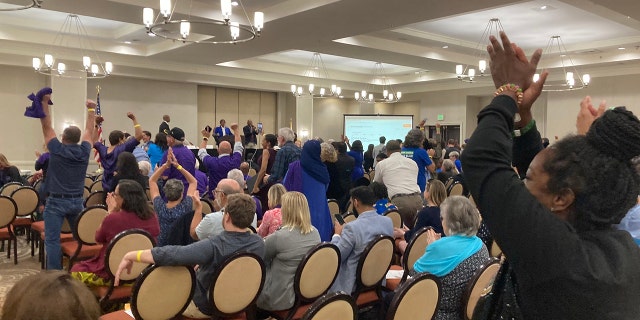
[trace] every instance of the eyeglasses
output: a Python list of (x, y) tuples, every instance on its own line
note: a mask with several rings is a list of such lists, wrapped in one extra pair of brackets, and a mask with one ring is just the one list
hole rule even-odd
[(226, 193), (224, 191), (215, 189), (214, 191), (213, 189), (214, 194), (221, 193), (226, 195)]

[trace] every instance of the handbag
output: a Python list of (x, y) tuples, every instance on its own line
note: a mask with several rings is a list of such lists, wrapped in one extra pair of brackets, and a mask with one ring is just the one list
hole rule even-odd
[(473, 313), (472, 320), (487, 320), (510, 319), (524, 319), (517, 296), (519, 296), (517, 282), (514, 271), (506, 259), (502, 263), (501, 267), (497, 274), (493, 284), (491, 292), (481, 297), (480, 298)]

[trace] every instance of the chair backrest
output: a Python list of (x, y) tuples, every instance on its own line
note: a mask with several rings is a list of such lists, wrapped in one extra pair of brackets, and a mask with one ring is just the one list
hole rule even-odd
[(357, 319), (358, 311), (353, 297), (342, 292), (336, 292), (327, 294), (316, 300), (302, 316), (301, 320), (316, 320), (335, 319), (346, 320)]
[(348, 213), (348, 214), (343, 217), (343, 218), (346, 224), (347, 223), (351, 222), (357, 219), (357, 217), (352, 213)]
[(13, 199), (7, 196), (0, 195), (0, 228), (4, 228), (13, 222), (15, 218), (18, 211), (17, 205)]
[(440, 284), (437, 278), (433, 275), (427, 273), (423, 273), (411, 279), (399, 287), (393, 298), (389, 307), (386, 318), (388, 320), (421, 319), (432, 319), (437, 310), (440, 300)]
[(135, 319), (157, 320), (171, 319), (185, 310), (192, 298), (195, 288), (195, 273), (192, 267), (184, 266), (159, 266), (153, 265), (143, 271), (133, 287), (131, 303), (131, 309)]
[(475, 308), (481, 296), (483, 296), (491, 292), (495, 278), (501, 266), (498, 259), (492, 259), (477, 270), (473, 277), (471, 279), (468, 285), (465, 293), (462, 299), (462, 313), (467, 320), (471, 320)]
[(452, 185), (454, 181), (453, 177), (449, 177), (445, 182), (445, 188), (448, 190), (451, 185)]
[(341, 213), (340, 212), (340, 208), (338, 203), (337, 200), (333, 199), (327, 199), (329, 210), (332, 215)]
[[(147, 231), (140, 229), (130, 229), (119, 233), (108, 245), (105, 256), (105, 269), (111, 280), (115, 278), (114, 273), (117, 269), (125, 254), (132, 251), (152, 249), (155, 245), (155, 241)], [(121, 272), (120, 277), (121, 281), (130, 281), (136, 279), (140, 274), (149, 264), (137, 262), (134, 262), (130, 273), (126, 272)]]
[(389, 236), (379, 235), (367, 245), (359, 260), (356, 275), (356, 280), (357, 290), (360, 292), (373, 288), (381, 284), (382, 279), (384, 278), (390, 266), (393, 257), (394, 247), (394, 240)]
[(210, 200), (205, 198), (201, 198), (200, 200), (202, 204), (202, 213), (204, 214), (208, 214), (214, 212), (213, 209), (213, 205)]
[(375, 170), (373, 170), (368, 173), (369, 175), (370, 181), (374, 181), (375, 174)]
[(415, 233), (413, 237), (410, 241), (406, 248), (402, 258), (402, 261), (405, 272), (402, 279), (406, 279), (406, 274), (407, 276), (412, 269), (413, 271), (413, 266), (418, 259), (425, 254), (426, 248), (428, 244), (427, 237), (427, 230), (432, 229), (431, 227), (424, 227)]
[(461, 195), (462, 195), (464, 190), (463, 185), (459, 182), (454, 182), (448, 189), (448, 196)]
[(38, 192), (32, 187), (28, 186), (22, 186), (14, 190), (11, 194), (11, 198), (13, 198), (18, 208), (17, 216), (22, 217), (30, 215), (36, 211), (39, 205), (40, 201)]
[(108, 214), (108, 212), (106, 208), (102, 206), (93, 206), (84, 209), (79, 215), (76, 220), (76, 228), (73, 230), (75, 239), (86, 245), (96, 245), (95, 235), (102, 222)]
[(392, 220), (393, 226), (395, 228), (402, 228), (402, 220), (401, 216), (397, 210), (390, 210), (384, 213), (384, 215), (388, 217)]
[(266, 270), (262, 259), (258, 256), (252, 253), (246, 252), (236, 252), (224, 260), (215, 272), (209, 294), (210, 301), (213, 301), (214, 313), (224, 316), (232, 315), (240, 312), (246, 309), (254, 303), (262, 289), (264, 284)]
[(493, 240), (490, 250), (490, 256), (493, 257), (499, 258), (503, 253), (501, 248), (499, 246), (495, 240)]
[(40, 179), (36, 180), (33, 184), (33, 188), (38, 192), (40, 191), (40, 188), (42, 183), (42, 179)]
[(4, 184), (0, 190), (0, 195), (9, 196), (17, 189), (22, 186), (22, 184), (18, 182), (10, 182), (5, 184)]
[(84, 205), (85, 207), (98, 206), (96, 205), (106, 206), (106, 195), (105, 191), (93, 191), (85, 200)]
[(255, 176), (257, 173), (255, 169), (254, 168), (250, 168), (248, 172), (248, 176), (251, 177)]
[(91, 185), (95, 182), (91, 177), (87, 176), (86, 175), (84, 182), (84, 186), (90, 188), (91, 188)]
[(92, 193), (96, 191), (104, 191), (102, 183), (102, 180), (98, 180), (96, 181), (95, 181), (91, 184), (90, 189)]
[(294, 280), (294, 290), (297, 297), (306, 302), (315, 300), (326, 292), (332, 285), (338, 273), (341, 258), (339, 250), (336, 245), (326, 242), (317, 245), (312, 248), (301, 261), (297, 269)]
[(86, 199), (91, 195), (91, 192), (89, 188), (88, 187), (84, 187), (83, 190), (83, 199), (87, 200)]

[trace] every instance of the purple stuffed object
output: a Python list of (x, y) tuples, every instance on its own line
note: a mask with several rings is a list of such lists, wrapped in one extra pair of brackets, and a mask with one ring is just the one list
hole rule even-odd
[[(43, 118), (47, 115), (43, 112), (42, 99), (45, 95), (52, 94), (52, 88), (48, 87), (43, 88), (36, 94), (31, 93), (28, 97), (32, 102), (31, 106), (26, 108), (24, 115), (27, 117), (38, 118)], [(48, 104), (53, 106), (53, 101), (49, 100)]]

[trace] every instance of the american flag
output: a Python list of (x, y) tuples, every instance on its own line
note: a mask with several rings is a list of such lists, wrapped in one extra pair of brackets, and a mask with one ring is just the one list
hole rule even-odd
[[(100, 116), (101, 115), (100, 96), (100, 92), (98, 88), (97, 97), (96, 116)], [(102, 123), (101, 122), (98, 126), (97, 130), (98, 136), (98, 141), (102, 142), (103, 141), (103, 137), (102, 135), (103, 131), (102, 127)], [(100, 156), (97, 150), (98, 149), (94, 149), (94, 158), (96, 162), (100, 165)]]

